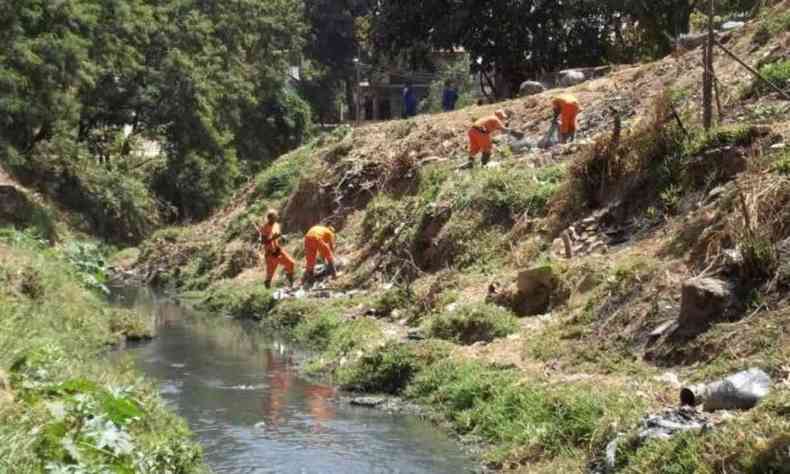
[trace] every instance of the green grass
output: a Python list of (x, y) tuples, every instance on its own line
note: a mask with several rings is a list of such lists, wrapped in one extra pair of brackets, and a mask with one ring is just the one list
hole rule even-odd
[(433, 407), (446, 417), (460, 434), (476, 434), (497, 447), (487, 455), (490, 461), (502, 462), (516, 452), (533, 460), (558, 457), (576, 451), (591, 453), (593, 446), (601, 445), (608, 434), (609, 422), (621, 424), (632, 421), (642, 408), (640, 401), (604, 387), (578, 386), (550, 386), (538, 381), (522, 381), (517, 371), (490, 367), (477, 362), (461, 362), (445, 359), (429, 367), (416, 376), (406, 394)]
[(790, 424), (787, 415), (787, 407), (790, 400), (786, 390), (779, 390), (774, 392), (755, 409), (737, 415), (737, 420), (726, 422), (707, 432), (682, 434), (667, 440), (655, 440), (640, 445), (632, 440), (618, 448), (618, 465), (615, 472), (633, 474), (648, 472), (664, 474), (713, 474), (727, 472), (754, 474), (785, 474), (790, 472)]
[(202, 472), (200, 448), (193, 442), (184, 422), (167, 411), (154, 388), (145, 383), (130, 366), (106, 363), (106, 351), (126, 334), (131, 336), (144, 330), (143, 318), (131, 311), (109, 307), (99, 292), (87, 288), (82, 278), (85, 271), (59, 248), (51, 248), (24, 235), (13, 239), (2, 239), (0, 246), (0, 370), (9, 373), (16, 402), (0, 404), (0, 472), (35, 473), (69, 468), (73, 472)]
[(260, 319), (265, 318), (274, 307), (275, 301), (270, 290), (266, 289), (261, 282), (242, 284), (231, 281), (222, 281), (214, 285), (204, 292), (201, 299), (196, 306), (200, 310), (225, 314), (235, 318), (247, 318)]
[(462, 344), (470, 344), (480, 341), (489, 342), (496, 338), (503, 337), (516, 332), (519, 326), (517, 318), (510, 312), (502, 308), (492, 305), (482, 303), (471, 305), (463, 306), (453, 311), (443, 313), (428, 320), (427, 327), (427, 332), (430, 336)]

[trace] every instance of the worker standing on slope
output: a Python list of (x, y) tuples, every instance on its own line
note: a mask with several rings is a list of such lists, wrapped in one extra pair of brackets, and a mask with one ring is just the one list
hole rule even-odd
[(512, 133), (510, 129), (504, 124), (507, 118), (505, 111), (500, 109), (496, 111), (494, 115), (484, 117), (475, 121), (468, 133), (469, 143), (469, 162), (464, 168), (473, 168), (475, 158), (478, 153), (482, 153), (481, 163), (485, 167), (490, 159), (493, 148), (492, 134), (500, 132)]
[(265, 284), (266, 288), (270, 288), (273, 278), (278, 266), (283, 265), (289, 282), (289, 286), (293, 286), (294, 280), (294, 271), (295, 263), (293, 259), (285, 250), (280, 247), (281, 228), (277, 211), (270, 209), (266, 215), (266, 223), (262, 226), (258, 227), (259, 238), (264, 250), (266, 269)]
[(581, 110), (577, 98), (571, 94), (561, 94), (556, 96), (552, 100), (552, 105), (554, 113), (553, 123), (555, 123), (559, 120), (560, 134), (559, 132), (560, 143), (565, 143), (574, 141), (577, 127), (577, 115)]
[(316, 264), (317, 256), (320, 255), (325, 262), (333, 278), (337, 277), (334, 261), (334, 252), (336, 241), (335, 230), (330, 226), (322, 226), (318, 225), (311, 228), (307, 233), (304, 240), (304, 246), (306, 265), (302, 283), (304, 284), (313, 282), (314, 276), (314, 269)]

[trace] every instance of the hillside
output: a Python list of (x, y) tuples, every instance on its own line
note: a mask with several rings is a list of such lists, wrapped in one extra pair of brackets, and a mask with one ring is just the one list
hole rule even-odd
[[(360, 127), (339, 129), (277, 160), (211, 218), (191, 226), (161, 229), (139, 248), (139, 257), (122, 265), (127, 277), (192, 294), (205, 307), (288, 329), (295, 339), (323, 351), (307, 368), (354, 390), (396, 394), (430, 407), (440, 423), (486, 449), (484, 457), (493, 468), (523, 472), (597, 472), (605, 466), (607, 446), (615, 446), (609, 472), (788, 472), (790, 384), (790, 266), (790, 103), (759, 85), (749, 73), (719, 51), (715, 62), (722, 116), (711, 133), (700, 131), (701, 49), (693, 49), (650, 64), (616, 67), (606, 77), (510, 102)], [(339, 231), (339, 249), (346, 266), (339, 280), (304, 297), (277, 301), (263, 287), (263, 268), (257, 264), (254, 226), (269, 207), (280, 209), (291, 255), (302, 258), (302, 233), (316, 222), (332, 223)], [(713, 381), (752, 366), (764, 370), (774, 382), (770, 395), (752, 410), (694, 414), (712, 427), (647, 442), (639, 436), (642, 417), (678, 406), (680, 385)], [(575, 93), (583, 106), (580, 141), (548, 150), (513, 151), (503, 141), (487, 169), (457, 170), (466, 160), (466, 131), (472, 120), (504, 107), (511, 116), (510, 125), (536, 141), (548, 128), (550, 96), (559, 92)], [(727, 48), (786, 85), (790, 75), (790, 2), (784, 2), (721, 39)]]

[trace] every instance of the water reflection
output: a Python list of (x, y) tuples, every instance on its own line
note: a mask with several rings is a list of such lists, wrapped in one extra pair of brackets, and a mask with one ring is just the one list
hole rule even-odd
[(207, 461), (215, 472), (240, 473), (451, 473), (474, 472), (474, 463), (469, 462), (458, 447), (426, 424), (413, 418), (349, 406), (336, 401), (336, 392), (333, 387), (312, 383), (301, 378), (297, 367), (304, 355), (280, 341), (270, 338), (251, 327), (222, 318), (191, 315), (178, 305), (155, 300), (150, 293), (126, 295), (125, 303), (147, 311), (158, 321), (159, 337), (151, 343), (129, 351), (143, 371), (160, 382), (163, 395), (188, 422), (203, 444)]

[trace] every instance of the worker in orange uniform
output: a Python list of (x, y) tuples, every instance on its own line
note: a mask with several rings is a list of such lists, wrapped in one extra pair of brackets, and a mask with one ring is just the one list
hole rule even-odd
[(333, 278), (337, 276), (334, 261), (334, 252), (336, 241), (335, 230), (330, 225), (329, 227), (317, 225), (311, 228), (307, 233), (304, 240), (306, 266), (303, 278), (303, 284), (312, 282), (314, 275), (314, 270), (316, 263), (317, 256), (320, 255), (325, 262)]
[(581, 110), (581, 108), (576, 97), (570, 94), (562, 94), (555, 96), (552, 100), (552, 105), (554, 113), (554, 124), (559, 120), (560, 131), (559, 135), (560, 139), (560, 143), (565, 143), (574, 141), (577, 127), (577, 116)]
[(281, 227), (279, 223), (279, 216), (276, 210), (268, 210), (266, 216), (266, 223), (257, 229), (259, 234), (260, 242), (264, 249), (266, 268), (266, 276), (265, 284), (266, 288), (270, 288), (273, 278), (278, 266), (282, 265), (285, 270), (289, 282), (289, 286), (293, 286), (295, 261), (285, 250), (281, 248), (279, 240), (281, 236)]
[(507, 115), (504, 110), (497, 110), (494, 115), (484, 117), (475, 121), (468, 133), (469, 143), (469, 162), (464, 168), (473, 168), (475, 158), (478, 153), (482, 153), (481, 163), (484, 167), (489, 162), (493, 148), (492, 135), (498, 132), (512, 133), (510, 129), (504, 124), (507, 119)]

